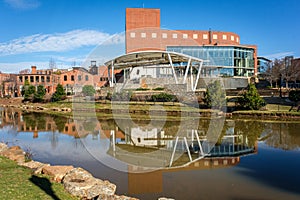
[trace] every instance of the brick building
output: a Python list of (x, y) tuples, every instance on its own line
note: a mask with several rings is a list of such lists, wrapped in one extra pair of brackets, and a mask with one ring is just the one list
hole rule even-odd
[(209, 30), (205, 31), (201, 30), (165, 30), (160, 28), (160, 9), (131, 8), (126, 8), (126, 53), (149, 50), (161, 50), (172, 51), (185, 54), (209, 61), (210, 62), (204, 63), (202, 74), (205, 76), (241, 77), (250, 77), (257, 74), (257, 49), (256, 45), (244, 45), (240, 43), (240, 36), (236, 33), (220, 31), (213, 31)]

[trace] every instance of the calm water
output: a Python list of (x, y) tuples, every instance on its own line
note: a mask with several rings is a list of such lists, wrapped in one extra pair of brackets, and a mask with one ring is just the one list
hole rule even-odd
[[(100, 120), (96, 122), (92, 120), (79, 120), (42, 114), (23, 113), (16, 110), (9, 110), (1, 109), (0, 132), (0, 142), (8, 142), (9, 146), (18, 145), (25, 150), (31, 152), (34, 160), (49, 163), (53, 165), (71, 165), (87, 169), (96, 177), (109, 180), (117, 185), (117, 194), (124, 194), (142, 199), (156, 199), (163, 196), (178, 199), (300, 199), (300, 122), (286, 122), (266, 121), (262, 122), (247, 120), (209, 120), (205, 119), (198, 121), (188, 120), (184, 122), (174, 121), (166, 121), (120, 120)], [(147, 173), (140, 170), (147, 170)]]

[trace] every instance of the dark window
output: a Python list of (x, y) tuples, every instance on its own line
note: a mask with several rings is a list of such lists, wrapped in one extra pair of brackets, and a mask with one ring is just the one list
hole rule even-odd
[(45, 82), (45, 77), (43, 76), (41, 76), (41, 82)]
[(74, 75), (71, 75), (71, 81), (74, 81), (75, 80)]
[(90, 80), (89, 79), (88, 75), (86, 75), (85, 78), (86, 81)]
[(34, 76), (30, 76), (30, 82), (34, 82)]
[(23, 82), (23, 77), (21, 76), (19, 76), (19, 81), (22, 82)]
[(67, 81), (67, 75), (64, 75), (64, 81)]
[(65, 131), (68, 132), (68, 126), (65, 126)]
[(39, 82), (39, 76), (36, 76), (35, 79), (36, 82)]
[(78, 81), (81, 81), (82, 78), (81, 75), (78, 75)]
[(47, 82), (50, 82), (50, 76), (47, 76)]

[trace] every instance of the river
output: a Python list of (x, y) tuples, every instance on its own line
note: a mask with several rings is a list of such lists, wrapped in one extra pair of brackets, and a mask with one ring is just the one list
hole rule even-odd
[(10, 146), (18, 145), (31, 154), (34, 160), (55, 165), (72, 165), (76, 167), (81, 167), (89, 171), (96, 177), (111, 181), (117, 185), (117, 194), (123, 194), (143, 199), (156, 199), (160, 197), (167, 197), (177, 199), (300, 199), (300, 121), (260, 121), (240, 119), (208, 119), (204, 118), (199, 120), (190, 119), (180, 120), (146, 120), (112, 119), (84, 120), (39, 113), (25, 113), (18, 110), (1, 108), (0, 141), (5, 142)]

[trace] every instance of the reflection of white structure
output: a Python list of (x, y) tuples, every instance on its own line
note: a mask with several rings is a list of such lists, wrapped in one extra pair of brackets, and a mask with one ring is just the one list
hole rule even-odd
[[(113, 156), (130, 163), (141, 165), (145, 167), (155, 166), (158, 167), (169, 167), (178, 166), (178, 159), (181, 159), (181, 156), (186, 157), (187, 155), (187, 160), (183, 159), (180, 165), (185, 166), (191, 163), (206, 157), (216, 157), (237, 156), (252, 153), (256, 151), (256, 147), (249, 145), (247, 136), (245, 137), (241, 134), (232, 134), (231, 129), (229, 130), (227, 134), (222, 137), (219, 144), (216, 144), (208, 138), (206, 134), (203, 135), (201, 131), (197, 130), (186, 130), (186, 133), (179, 136), (168, 135), (156, 128), (151, 128), (131, 127), (125, 131), (125, 141), (118, 141), (115, 136), (115, 130), (111, 131), (110, 151)], [(143, 147), (146, 149), (152, 149), (152, 151), (147, 153), (139, 154), (140, 149), (136, 152), (132, 149), (135, 147)], [(127, 152), (127, 148), (131, 149), (130, 153)], [(174, 162), (176, 162), (175, 166), (174, 166)]]
[(158, 129), (157, 128), (151, 129), (152, 130), (146, 129), (144, 130), (139, 127), (135, 128), (132, 128), (131, 131), (130, 136), (131, 134), (131, 142), (137, 146), (158, 146), (165, 145), (165, 144), (167, 140), (161, 140), (165, 138), (164, 131), (158, 131)]

